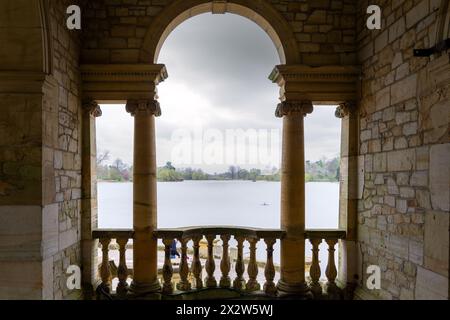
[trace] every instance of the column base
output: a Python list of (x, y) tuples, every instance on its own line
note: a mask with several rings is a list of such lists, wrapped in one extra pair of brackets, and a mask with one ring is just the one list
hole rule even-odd
[(99, 284), (95, 286), (89, 283), (84, 283), (83, 285), (82, 283), (82, 288), (83, 300), (94, 300), (95, 298), (95, 288), (98, 287)]
[(327, 282), (325, 285), (325, 291), (327, 295), (329, 300), (342, 300), (344, 292), (343, 291), (335, 282)]
[(314, 297), (313, 296), (306, 282), (296, 283), (289, 283), (282, 281), (284, 280), (280, 280), (277, 284), (278, 294), (279, 297), (284, 298), (290, 297), (294, 298), (303, 299), (311, 299)]
[(160, 293), (161, 291), (161, 286), (160, 282), (156, 279), (153, 283), (141, 283), (134, 281), (133, 280), (130, 286), (130, 293), (133, 295), (142, 295), (156, 293)]

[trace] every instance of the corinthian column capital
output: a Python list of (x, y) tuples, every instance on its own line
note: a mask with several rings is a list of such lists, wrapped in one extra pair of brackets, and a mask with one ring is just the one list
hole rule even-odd
[(300, 100), (298, 101), (284, 101), (277, 106), (276, 113), (275, 112), (276, 117), (282, 118), (284, 116), (294, 113), (299, 113), (305, 116), (312, 113), (314, 108), (312, 102), (308, 100)]
[(348, 116), (356, 111), (356, 102), (354, 101), (348, 101), (339, 104), (335, 112), (335, 116), (340, 119), (344, 118)]
[(158, 101), (153, 99), (154, 100), (131, 100), (127, 101), (126, 107), (126, 111), (130, 113), (133, 117), (134, 116), (138, 113), (142, 113), (141, 112), (154, 115), (156, 117), (162, 116), (161, 115), (161, 110), (160, 105)]
[(96, 101), (91, 99), (87, 99), (82, 102), (82, 106), (83, 112), (87, 113), (94, 117), (98, 117), (102, 116), (102, 111), (100, 107)]

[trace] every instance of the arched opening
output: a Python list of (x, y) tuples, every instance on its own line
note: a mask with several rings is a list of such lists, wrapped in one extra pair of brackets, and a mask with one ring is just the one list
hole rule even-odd
[(4, 14), (0, 15), (1, 27), (2, 45), (0, 49), (0, 68), (3, 70), (11, 70), (41, 72), (48, 74), (51, 73), (51, 64), (52, 58), (50, 28), (48, 18), (49, 11), (47, 2), (43, 0), (23, 1), (16, 1), (6, 0), (2, 3), (1, 10)]
[[(204, 14), (191, 19), (178, 27), (167, 40), (160, 55), (160, 63), (165, 63), (171, 75), (169, 79), (159, 86), (159, 100), (164, 110), (157, 122), (157, 158), (160, 169), (160, 181), (173, 180), (165, 169), (167, 161), (180, 171), (178, 177), (183, 183), (160, 183), (158, 190), (158, 225), (163, 228), (193, 225), (239, 225), (253, 227), (279, 227), (279, 184), (252, 183), (267, 178), (262, 173), (280, 167), (280, 136), (281, 122), (274, 117), (274, 106), (278, 97), (278, 89), (267, 80), (267, 75), (277, 60), (277, 55), (271, 42), (259, 27), (246, 19), (236, 15), (215, 16)], [(250, 212), (269, 215), (270, 219), (266, 224), (254, 218)], [(251, 197), (242, 195), (254, 193), (255, 188), (264, 188), (267, 197), (257, 193)], [(186, 212), (182, 218), (175, 219), (180, 209), (173, 206), (181, 206)], [(257, 176), (249, 177), (256, 169), (262, 172)], [(268, 159), (263, 158), (263, 151), (267, 151)], [(231, 186), (230, 181), (243, 182)], [(262, 150), (264, 144), (268, 145), (268, 150)], [(177, 196), (177, 203), (170, 201)], [(195, 180), (205, 181), (200, 183)]]
[[(236, 128), (265, 114), (281, 127), (281, 121), (276, 122), (273, 112), (280, 96), (275, 87), (255, 95), (251, 86), (256, 82), (251, 77), (242, 83), (242, 78), (251, 73), (239, 68), (227, 76), (226, 54), (231, 56), (248, 41), (244, 39), (241, 44), (226, 46), (228, 40), (241, 37), (242, 27), (226, 32), (227, 38), (219, 40), (219, 52), (207, 53), (199, 65), (195, 65), (187, 58), (197, 56), (202, 47), (193, 41), (196, 31), (188, 32), (183, 46), (169, 50), (178, 55), (173, 59), (162, 59), (165, 49), (162, 45), (170, 42), (170, 38), (187, 24), (202, 16), (190, 8), (204, 1), (186, 1), (187, 5), (181, 8), (167, 7), (153, 22), (142, 50), (141, 62), (146, 62), (141, 71), (133, 69), (151, 91), (128, 92), (126, 110), (134, 117), (133, 218), (133, 258), (134, 274), (132, 290), (141, 290), (143, 282), (147, 290), (155, 292), (160, 289), (158, 278), (163, 271), (163, 292), (173, 293), (171, 259), (174, 238), (181, 243), (180, 280), (181, 291), (190, 290), (191, 286), (188, 276), (188, 246), (193, 248), (194, 287), (202, 288), (201, 274), (196, 274), (202, 266), (198, 252), (201, 240), (205, 238), (207, 253), (204, 263), (207, 276), (204, 283), (210, 289), (218, 286), (213, 274), (218, 261), (214, 252), (216, 240), (223, 249), (220, 265), (224, 267), (220, 287), (230, 287), (228, 257), (223, 253), (228, 251), (231, 236), (237, 241), (236, 282), (235, 288), (241, 288), (244, 280), (238, 270), (243, 263), (242, 245), (245, 241), (250, 250), (247, 289), (258, 290), (256, 277), (258, 268), (255, 245), (263, 239), (267, 248), (266, 260), (270, 270), (266, 279), (266, 293), (280, 292), (302, 294), (307, 290), (305, 278), (305, 254), (312, 254), (305, 250), (305, 239), (311, 240), (313, 254), (310, 265), (314, 270), (312, 277), (318, 286), (320, 274), (316, 246), (325, 238), (329, 253), (327, 279), (335, 285), (335, 244), (346, 236), (345, 230), (305, 230), (304, 118), (313, 111), (313, 101), (320, 103), (333, 103), (354, 99), (352, 80), (356, 72), (335, 67), (314, 68), (298, 65), (298, 60), (289, 49), (289, 28), (283, 33), (275, 32), (280, 38), (267, 37), (272, 50), (257, 50), (264, 53), (274, 51), (274, 59), (267, 64), (267, 69), (259, 78), (269, 85), (267, 74), (273, 69), (270, 79), (281, 87), (281, 103), (277, 106), (275, 115), (282, 119), (283, 145), (282, 178), (275, 218), (276, 222), (259, 229), (238, 227), (239, 220), (254, 210), (238, 213), (231, 222), (213, 222), (211, 212), (223, 210), (219, 217), (226, 217), (232, 211), (229, 206), (249, 193), (242, 191), (228, 197), (222, 191), (218, 198), (223, 204), (214, 203), (215, 207), (204, 212), (205, 221), (189, 219), (189, 213), (198, 213), (192, 203), (197, 204), (210, 198), (211, 185), (196, 193), (202, 195), (193, 201), (182, 203), (180, 207), (171, 209), (173, 215), (165, 211), (161, 195), (167, 193), (169, 205), (179, 205), (180, 195), (192, 200), (193, 196), (182, 190), (165, 191), (157, 181), (158, 175), (176, 183), (177, 187), (181, 185), (177, 180), (210, 180), (233, 180), (241, 175), (235, 166), (227, 172), (206, 173), (183, 167), (178, 171), (171, 158), (155, 148), (156, 128), (173, 138), (172, 131), (160, 127), (168, 119), (177, 130), (183, 125), (207, 125), (211, 132), (200, 132), (200, 142), (218, 139), (222, 133), (212, 119), (219, 118), (222, 125)], [(196, 159), (196, 138), (193, 129), (182, 132), (191, 140), (187, 147), (190, 161), (203, 163), (205, 151), (201, 145)], [(191, 68), (185, 75), (186, 83), (165, 92), (165, 85), (176, 79), (178, 66)], [(234, 94), (244, 89), (245, 102), (235, 109), (226, 110), (216, 98), (221, 96), (230, 105), (236, 105)], [(273, 261), (279, 253), (281, 276), (275, 287)], [(113, 76), (126, 79), (130, 74), (123, 66), (117, 66), (118, 73)], [(209, 77), (201, 74), (209, 58), (214, 60)], [(197, 91), (210, 89), (211, 102), (199, 96)], [(249, 226), (261, 226), (261, 216), (254, 216)], [(213, 37), (220, 37), (213, 27), (203, 26), (202, 30), (210, 31)], [(325, 81), (330, 85), (324, 90), (317, 90), (317, 83)], [(167, 76), (165, 64), (171, 75), (170, 80), (159, 85)], [(251, 180), (257, 182), (262, 174), (260, 169)], [(229, 88), (220, 88), (219, 81), (232, 84)], [(229, 165), (223, 158), (226, 147), (219, 151), (224, 165)], [(216, 13), (218, 3), (214, 2), (209, 10)], [(175, 26), (192, 16), (190, 20), (175, 30)], [(280, 250), (273, 251), (277, 240), (281, 242)], [(244, 65), (250, 65), (258, 59), (256, 55)], [(281, 61), (289, 64), (272, 68)], [(216, 47), (206, 41), (207, 49)], [(274, 93), (260, 101), (269, 91)], [(256, 105), (255, 112), (251, 112), (251, 105)], [(265, 113), (263, 105), (270, 102)], [(169, 216), (167, 225), (161, 221)], [(258, 65), (254, 70), (265, 70)], [(268, 207), (265, 200), (260, 206)], [(122, 234), (130, 239), (131, 233)], [(285, 25), (275, 21), (275, 26)], [(187, 10), (190, 14), (180, 17)], [(243, 113), (240, 119), (235, 113)], [(229, 10), (226, 5), (221, 12)], [(159, 94), (154, 90), (158, 84)], [(188, 49), (195, 49), (192, 55)], [(286, 42), (281, 38), (287, 35)], [(279, 41), (283, 44), (280, 51)], [(223, 225), (216, 228), (213, 224)]]
[(148, 63), (149, 59), (155, 64), (159, 59), (161, 49), (165, 41), (172, 31), (182, 23), (190, 18), (201, 14), (210, 12), (216, 14), (232, 13), (249, 19), (253, 21), (257, 24), (269, 35), (277, 50), (282, 65), (287, 63), (294, 64), (299, 62), (299, 52), (296, 39), (292, 30), (283, 17), (270, 4), (246, 0), (238, 0), (228, 1), (224, 3), (218, 3), (214, 1), (194, 0), (177, 0), (163, 10), (154, 21), (144, 41), (143, 47), (141, 51), (141, 62)]
[[(157, 121), (158, 203), (158, 228), (172, 228), (192, 226), (213, 226), (275, 228), (280, 228), (280, 191), (279, 176), (281, 143), (281, 122), (273, 114), (279, 95), (278, 88), (266, 79), (275, 64), (279, 63), (280, 56), (272, 40), (256, 24), (244, 17), (235, 14), (217, 15), (200, 14), (182, 23), (166, 38), (157, 62), (165, 64), (171, 77), (158, 86), (158, 96), (164, 113)], [(265, 261), (264, 244), (258, 243), (257, 261)], [(279, 248), (275, 247), (275, 264), (279, 264)], [(244, 257), (248, 258), (249, 250), (247, 242), (244, 246)], [(235, 239), (230, 239), (230, 247), (235, 248)]]

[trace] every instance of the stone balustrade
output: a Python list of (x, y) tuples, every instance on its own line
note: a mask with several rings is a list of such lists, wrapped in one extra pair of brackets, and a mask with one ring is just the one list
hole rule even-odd
[[(155, 232), (155, 236), (163, 241), (165, 248), (165, 260), (163, 268), (163, 281), (162, 292), (168, 294), (173, 293), (175, 289), (172, 284), (173, 270), (170, 255), (171, 244), (175, 238), (181, 243), (181, 256), (179, 269), (180, 279), (176, 289), (182, 291), (199, 290), (205, 288), (231, 288), (248, 292), (253, 292), (262, 290), (268, 295), (276, 295), (276, 286), (274, 282), (275, 268), (273, 261), (274, 243), (284, 235), (283, 231), (277, 230), (225, 227), (201, 227), (197, 228), (167, 229), (161, 229)], [(264, 273), (265, 277), (265, 282), (262, 287), (257, 281), (258, 271), (258, 266), (256, 258), (256, 244), (261, 240), (265, 241), (267, 254)], [(236, 278), (230, 279), (231, 265), (229, 251), (229, 243), (232, 237), (237, 243), (237, 253), (235, 265)], [(204, 237), (207, 242), (207, 255), (204, 267), (207, 276), (202, 280), (203, 267), (200, 258), (200, 242)], [(222, 253), (220, 263), (217, 267), (213, 250), (215, 239), (220, 239), (222, 243)], [(193, 244), (193, 254), (191, 266), (188, 265), (187, 244), (190, 240)], [(243, 250), (246, 240), (249, 245), (250, 255), (247, 267), (245, 265)], [(220, 279), (216, 279), (214, 271), (220, 267), (221, 275)], [(187, 279), (190, 271), (193, 278), (193, 284)], [(244, 279), (245, 268), (247, 270), (248, 280)]]
[[(93, 238), (98, 239), (102, 249), (102, 261), (99, 270), (99, 274), (101, 282), (98, 289), (103, 293), (110, 294), (112, 290), (113, 271), (115, 272), (119, 282), (116, 289), (116, 292), (119, 297), (124, 297), (128, 291), (128, 285), (127, 280), (130, 274), (126, 262), (126, 255), (127, 245), (134, 236), (133, 230), (107, 229), (97, 230), (93, 231)], [(112, 240), (115, 240), (118, 246), (119, 256), (119, 263), (117, 270), (112, 270), (109, 257), (110, 245), (112, 244)]]
[(328, 246), (328, 259), (325, 273), (327, 280), (325, 287), (325, 292), (330, 296), (339, 295), (340, 291), (336, 283), (337, 269), (335, 262), (335, 247), (340, 239), (345, 239), (346, 235), (346, 232), (342, 230), (334, 230), (318, 229), (316, 230), (306, 230), (305, 234), (305, 238), (309, 240), (312, 246), (312, 261), (310, 269), (310, 279), (309, 287), (315, 298), (320, 298), (323, 293), (323, 288), (320, 282), (321, 272), (319, 257), (319, 247), (323, 240)]
[[(173, 229), (158, 229), (153, 234), (155, 238), (162, 241), (164, 248), (164, 262), (162, 267), (161, 288), (161, 293), (168, 295), (178, 292), (191, 292), (203, 289), (229, 289), (249, 293), (257, 292), (272, 296), (277, 296), (277, 288), (274, 280), (276, 271), (273, 259), (274, 244), (286, 234), (283, 230), (228, 227), (190, 227)], [(99, 289), (103, 293), (111, 294), (113, 274), (119, 280), (115, 290), (117, 297), (124, 297), (129, 290), (127, 281), (132, 272), (126, 264), (126, 252), (134, 235), (133, 230), (114, 230), (105, 229), (93, 231), (93, 238), (98, 239), (101, 245), (102, 257), (99, 273), (100, 281)], [(324, 293), (331, 295), (339, 294), (340, 290), (336, 285), (337, 270), (335, 262), (335, 247), (339, 239), (345, 239), (346, 231), (336, 230), (305, 230), (305, 238), (311, 242), (312, 248), (312, 261), (310, 269), (310, 280), (309, 287), (315, 298), (320, 298)], [(264, 266), (264, 273), (265, 281), (262, 285), (257, 279), (259, 269), (256, 257), (256, 245), (261, 240), (265, 243), (266, 253), (266, 260)], [(325, 285), (325, 292), (320, 281), (321, 271), (319, 260), (319, 246), (324, 240), (328, 246), (328, 260), (325, 274), (327, 278)], [(174, 270), (171, 257), (171, 246), (175, 239), (181, 244), (180, 262), (178, 267), (179, 279), (174, 282)], [(230, 275), (231, 267), (230, 246), (231, 238), (236, 244), (236, 254), (234, 266), (236, 276), (232, 279)], [(119, 253), (119, 263), (117, 267), (110, 262), (110, 250), (113, 243), (115, 239), (114, 247)], [(220, 261), (216, 261), (218, 257), (214, 252), (214, 245), (220, 238), (222, 251)], [(249, 249), (249, 258), (244, 260), (244, 246), (247, 242)], [(206, 257), (201, 256), (201, 245), (206, 242)], [(216, 268), (220, 269), (221, 276), (216, 278), (215, 273)], [(188, 248), (188, 243), (192, 243), (192, 248)], [(191, 255), (192, 259), (187, 258)]]

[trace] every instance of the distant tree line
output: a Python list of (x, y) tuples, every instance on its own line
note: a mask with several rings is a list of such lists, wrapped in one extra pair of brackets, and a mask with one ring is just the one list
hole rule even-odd
[[(175, 168), (170, 161), (164, 166), (157, 168), (157, 179), (161, 182), (174, 182), (202, 180), (236, 180), (259, 181), (280, 181), (281, 173), (279, 169), (274, 167), (268, 172), (262, 172), (262, 170), (254, 168), (249, 170), (241, 168), (237, 166), (230, 166), (227, 172), (210, 174), (205, 172), (201, 169), (185, 168)], [(110, 157), (109, 151), (98, 155), (97, 160), (97, 176), (98, 180), (123, 182), (132, 181), (133, 171), (133, 167), (125, 163), (121, 159), (117, 159), (110, 164), (106, 164)], [(322, 159), (316, 162), (306, 161), (305, 170), (305, 178), (306, 182), (334, 182), (339, 181), (340, 171), (340, 159), (336, 157), (332, 159)]]
[(114, 160), (112, 164), (105, 164), (110, 159), (110, 155), (109, 151), (104, 152), (106, 153), (102, 153), (97, 156), (97, 179), (99, 180), (121, 182), (127, 182), (132, 181), (133, 171), (133, 167), (125, 163), (120, 159)]
[[(158, 168), (158, 181), (171, 182), (171, 181), (208, 180), (238, 180), (261, 181), (280, 181), (281, 177), (280, 169), (274, 168), (268, 173), (264, 173), (259, 169), (251, 169), (249, 170), (243, 169), (237, 166), (230, 166), (227, 172), (210, 174), (204, 172), (200, 169), (185, 168), (181, 169), (176, 169), (169, 161), (165, 166)], [(329, 160), (325, 158), (315, 162), (307, 161), (305, 167), (305, 178), (306, 182), (335, 182), (339, 181), (340, 171), (340, 158), (334, 158)]]
[(171, 162), (167, 162), (165, 166), (158, 168), (158, 181), (170, 182), (171, 181), (208, 180), (244, 180), (257, 181), (261, 180), (266, 181), (280, 181), (280, 174), (278, 169), (274, 168), (273, 167), (272, 172), (264, 175), (260, 169), (249, 169), (251, 170), (242, 169), (236, 166), (230, 166), (228, 172), (209, 174), (200, 169), (185, 168), (181, 169), (176, 169)]
[(337, 157), (332, 159), (328, 159), (324, 158), (316, 162), (306, 161), (305, 168), (305, 182), (335, 182), (339, 181), (340, 173), (340, 158)]

